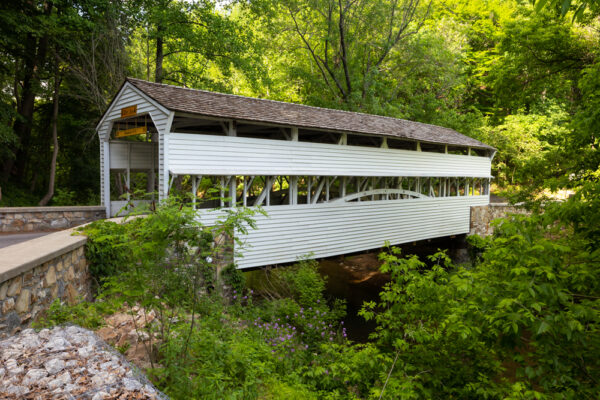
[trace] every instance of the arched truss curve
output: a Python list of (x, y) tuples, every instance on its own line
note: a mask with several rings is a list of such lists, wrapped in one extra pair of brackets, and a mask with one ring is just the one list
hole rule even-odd
[(348, 177), (326, 176), (214, 176), (185, 175), (187, 176), (172, 176), (171, 186), (175, 181), (180, 188), (183, 181), (195, 195), (198, 207), (205, 208), (220, 206), (267, 206), (309, 204), (358, 202), (367, 201), (386, 201), (410, 199), (426, 199), (447, 197), (488, 195), (489, 189), (489, 178), (453, 177)]
[(329, 202), (336, 203), (347, 202), (360, 199), (365, 197), (376, 196), (380, 197), (382, 196), (386, 199), (390, 199), (423, 198), (429, 198), (429, 196), (413, 191), (401, 189), (374, 189), (348, 195), (344, 197), (334, 199)]

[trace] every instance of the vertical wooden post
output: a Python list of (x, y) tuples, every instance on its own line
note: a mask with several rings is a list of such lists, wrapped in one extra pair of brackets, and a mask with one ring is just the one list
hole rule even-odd
[[(159, 183), (162, 174), (163, 182), (163, 186), (159, 192), (159, 200), (163, 200), (168, 196), (169, 190), (170, 173), (169, 172), (169, 143), (170, 131), (173, 121), (175, 112), (171, 111), (165, 128), (161, 135), (161, 132), (159, 132), (159, 155), (161, 150), (160, 146), (162, 145), (163, 163), (163, 167), (161, 171), (159, 171)], [(161, 141), (161, 137), (162, 135), (162, 144)]]
[(270, 194), (272, 186), (272, 184), (271, 177), (265, 177), (265, 188), (264, 188), (266, 195), (266, 206), (270, 206)]
[[(372, 177), (371, 179), (370, 190), (374, 190), (375, 188), (375, 177)], [(371, 199), (372, 201), (375, 200), (375, 195), (371, 195)]]
[(152, 166), (150, 170), (149, 169), (148, 179), (147, 190), (151, 192), (151, 200), (154, 201), (155, 199), (155, 178), (156, 180), (155, 167), (156, 169), (155, 161), (157, 158), (156, 149), (154, 145), (154, 142), (150, 141), (151, 147), (151, 160)]
[(293, 141), (297, 141), (299, 140), (299, 136), (298, 129), (297, 127), (292, 127), (291, 130), (291, 140)]
[(229, 121), (228, 123), (227, 136), (237, 136), (237, 129), (235, 121)]
[(106, 218), (111, 218), (110, 183), (110, 145), (107, 139), (107, 141), (102, 142), (103, 149), (104, 165), (104, 170), (101, 172), (103, 173), (104, 187), (103, 186), (104, 191), (102, 194), (106, 211)]
[(129, 202), (131, 198), (131, 159), (132, 147), (132, 143), (128, 143), (128, 153), (127, 160), (126, 181), (127, 189), (126, 198), (128, 202)]
[(197, 176), (193, 175), (192, 178), (192, 201), (193, 209), (196, 209), (197, 192), (198, 186)]
[(298, 203), (298, 198), (297, 200), (298, 192), (298, 177), (296, 176), (290, 176), (288, 181), (289, 187), (289, 203), (290, 205), (294, 205)]
[(230, 203), (230, 207), (234, 207), (236, 206), (237, 186), (237, 177), (234, 175), (230, 177), (229, 186), (229, 197), (231, 198)]
[(245, 176), (243, 176), (243, 180), (242, 199), (242, 204), (245, 208), (247, 205), (247, 177)]
[(224, 187), (225, 185), (224, 178), (222, 175), (220, 178), (219, 176), (220, 190), (220, 206), (223, 207), (224, 207), (224, 196), (225, 198)]

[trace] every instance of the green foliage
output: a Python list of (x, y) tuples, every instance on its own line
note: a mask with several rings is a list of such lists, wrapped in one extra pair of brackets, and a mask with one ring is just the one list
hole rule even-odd
[(1, 183), (0, 187), (2, 191), (2, 198), (0, 201), (0, 206), (9, 207), (18, 207), (29, 206), (33, 204), (37, 204), (39, 200), (36, 196), (31, 193), (28, 189), (10, 182), (5, 183)]
[[(222, 299), (217, 292), (207, 292), (197, 283), (202, 271), (195, 267), (209, 254), (203, 228), (193, 229), (194, 220), (187, 220), (185, 207), (165, 204), (152, 216), (131, 220), (130, 252), (134, 255), (125, 270), (110, 278), (103, 296), (154, 310), (158, 318), (147, 330), (160, 341), (152, 353), (154, 365), (151, 375), (160, 388), (173, 398), (277, 398), (283, 395), (329, 399), (504, 398), (593, 398), (600, 388), (595, 378), (600, 372), (600, 306), (600, 278), (596, 270), (600, 260), (598, 221), (600, 210), (597, 179), (589, 177), (580, 193), (564, 203), (547, 205), (546, 214), (497, 220), (493, 237), (468, 239), (479, 255), (471, 266), (455, 266), (443, 251), (430, 256), (427, 264), (415, 256), (403, 257), (396, 247), (382, 254), (382, 272), (390, 274), (391, 280), (382, 290), (379, 302), (365, 303), (360, 315), (378, 324), (369, 344), (354, 344), (345, 340), (345, 331), (340, 321), (344, 314), (341, 303), (325, 298), (326, 281), (320, 276), (315, 261), (303, 260), (294, 266), (258, 273), (263, 284), (254, 286), (257, 292), (234, 289), (232, 305)], [(84, 303), (73, 309), (55, 304), (49, 313), (49, 323), (65, 323), (74, 319), (87, 326), (98, 326), (104, 311), (97, 306)]]
[(324, 300), (323, 295), (327, 280), (318, 273), (318, 264), (313, 260), (305, 259), (290, 267), (273, 269), (264, 271), (265, 278), (261, 277), (267, 286), (258, 288), (260, 292), (273, 297), (286, 298), (292, 299), (302, 307), (316, 307), (320, 301)]
[[(493, 167), (493, 174), (496, 178), (496, 183), (501, 187), (518, 184), (534, 184), (535, 179), (539, 180), (544, 176), (551, 176), (561, 172), (560, 168), (547, 162), (555, 154), (560, 146), (564, 146), (565, 137), (571, 134), (568, 124), (568, 115), (561, 107), (553, 106), (547, 108), (544, 114), (519, 114), (507, 116), (501, 125), (483, 127), (481, 139), (493, 146), (498, 150)], [(540, 173), (545, 167), (546, 171)]]
[(128, 230), (128, 225), (105, 220), (100, 220), (87, 225), (81, 230), (88, 238), (85, 249), (86, 253), (86, 258), (89, 264), (89, 271), (94, 279), (99, 282), (108, 277), (113, 276), (127, 268), (132, 259), (129, 249), (129, 243), (127, 234)]
[[(161, 363), (166, 367), (156, 372), (161, 386), (165, 387), (165, 392), (172, 398), (204, 398), (208, 399), (235, 398), (256, 398), (262, 380), (267, 378), (274, 372), (274, 368), (269, 347), (265, 342), (257, 339), (253, 331), (237, 327), (220, 312), (214, 312), (209, 314), (202, 314), (190, 336), (186, 325), (176, 327), (173, 335), (161, 350), (164, 358)], [(181, 357), (182, 352), (186, 352), (186, 357)], [(219, 302), (214, 297), (212, 302)]]
[(226, 267), (225, 267), (221, 273), (221, 278), (224, 284), (231, 287), (235, 291), (240, 293), (244, 290), (245, 286), (245, 278), (243, 272), (236, 267), (235, 264), (230, 264)]
[(60, 206), (66, 206), (76, 204), (76, 193), (73, 191), (65, 190), (57, 188), (52, 200), (53, 205)]
[[(361, 314), (379, 324), (371, 344), (355, 345), (343, 340), (343, 303), (324, 296), (325, 282), (312, 261), (267, 272), (255, 295), (245, 289), (242, 274), (231, 265), (223, 271), (223, 278), (235, 293), (233, 304), (225, 305), (215, 293), (213, 237), (253, 228), (248, 210), (224, 210), (220, 232), (200, 225), (185, 201), (164, 203), (146, 218), (130, 218), (123, 224), (98, 222), (86, 227), (91, 274), (104, 284), (105, 301), (67, 306), (54, 302), (40, 326), (72, 322), (96, 328), (115, 299), (155, 310), (159, 319), (147, 329), (161, 341), (153, 356), (157, 383), (174, 398), (596, 398), (598, 391), (598, 326), (600, 215), (599, 197), (600, 73), (597, 1), (556, 0), (530, 2), (490, 0), (420, 2), (414, 19), (404, 26), (395, 2), (357, 2), (311, 1), (198, 2), (151, 0), (140, 2), (8, 2), (0, 14), (3, 49), (0, 60), (0, 150), (2, 205), (19, 206), (36, 204), (46, 186), (50, 152), (51, 83), (56, 55), (61, 73), (57, 186), (53, 205), (98, 202), (98, 145), (93, 126), (126, 74), (188, 86), (406, 118), (451, 127), (497, 147), (493, 168), (498, 187), (520, 187), (520, 200), (531, 200), (566, 187), (576, 192), (564, 203), (544, 203), (544, 216), (517, 217), (499, 222), (494, 238), (471, 238), (473, 266), (455, 267), (442, 252), (427, 262), (392, 251), (384, 255), (383, 270), (393, 276), (377, 303), (366, 304)], [(159, 41), (163, 51), (163, 74), (157, 73)], [(29, 116), (23, 106), (27, 93), (33, 100)], [(397, 42), (392, 37), (406, 28)]]
[[(387, 352), (397, 351), (398, 359), (386, 390), (395, 398), (422, 397), (458, 397), (462, 398), (507, 397), (591, 398), (599, 389), (595, 377), (600, 371), (600, 365), (596, 356), (600, 350), (600, 315), (599, 311), (600, 278), (597, 272), (600, 252), (589, 250), (596, 232), (578, 228), (572, 221), (556, 224), (558, 215), (571, 215), (572, 204), (566, 204), (541, 216), (526, 217), (520, 216), (497, 222), (495, 235), (487, 240), (481, 262), (470, 269), (453, 266), (443, 254), (432, 256), (433, 266), (429, 267), (415, 257), (400, 258), (397, 248), (383, 255), (384, 264), (381, 269), (390, 273), (393, 280), (382, 290), (380, 303), (367, 303), (361, 312), (366, 319), (375, 319), (379, 325), (373, 337), (381, 349)], [(597, 212), (597, 204), (593, 201), (586, 205)]]
[(37, 329), (46, 328), (51, 328), (58, 325), (71, 324), (75, 324), (90, 329), (96, 329), (104, 325), (104, 316), (114, 313), (123, 304), (117, 299), (112, 298), (94, 302), (80, 301), (73, 305), (61, 302), (60, 299), (56, 299), (45, 312), (41, 318), (34, 322), (33, 327)]

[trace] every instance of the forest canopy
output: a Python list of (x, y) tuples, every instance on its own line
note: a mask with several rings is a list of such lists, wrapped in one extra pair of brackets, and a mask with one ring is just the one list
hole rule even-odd
[(156, 313), (158, 323), (147, 325), (149, 356), (161, 361), (145, 371), (153, 382), (172, 398), (475, 399), (595, 399), (600, 389), (600, 154), (600, 2), (596, 0), (154, 0), (127, 1), (107, 0), (10, 1), (0, 4), (0, 206), (99, 204), (99, 144), (94, 127), (126, 76), (187, 87), (402, 118), (451, 128), (495, 147), (493, 192), (531, 207), (532, 213), (496, 221), (493, 236), (469, 236), (471, 260), (458, 265), (442, 250), (424, 260), (393, 247), (380, 253), (381, 271), (390, 278), (375, 300), (363, 303), (359, 316), (376, 325), (366, 344), (349, 341), (342, 319), (346, 313), (343, 301), (326, 296), (326, 283), (314, 260), (303, 260), (293, 267), (262, 270), (266, 284), (253, 288), (233, 263), (222, 271), (231, 296), (222, 295), (214, 262), (236, 229), (251, 225), (255, 208), (231, 207), (216, 232), (200, 223), (194, 203), (169, 196), (143, 218), (131, 218), (120, 224), (104, 220), (87, 225), (86, 259), (98, 287), (99, 301), (66, 305), (57, 300), (40, 323), (54, 324), (75, 323), (93, 329), (103, 325), (105, 315), (135, 304)]
[(149, 0), (137, 2), (60, 0), (56, 1), (11, 1), (1, 5), (0, 102), (0, 205), (69, 204), (99, 204), (99, 162), (95, 125), (126, 76), (190, 87), (402, 118), (449, 127), (498, 148), (493, 168), (495, 191), (524, 200), (574, 188), (597, 172), (599, 116), (599, 9), (597, 1), (562, 1), (426, 0), (346, 1), (318, 0), (303, 2), (293, 0), (213, 1)]

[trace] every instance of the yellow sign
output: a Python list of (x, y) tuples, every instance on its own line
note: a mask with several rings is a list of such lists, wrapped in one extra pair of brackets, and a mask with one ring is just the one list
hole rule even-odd
[(141, 126), (143, 127), (139, 127), (123, 130), (117, 131), (115, 136), (118, 138), (122, 137), (138, 135), (147, 133), (147, 126)]
[(123, 118), (133, 116), (137, 114), (137, 105), (133, 105), (133, 106), (126, 107), (121, 109), (121, 118)]

